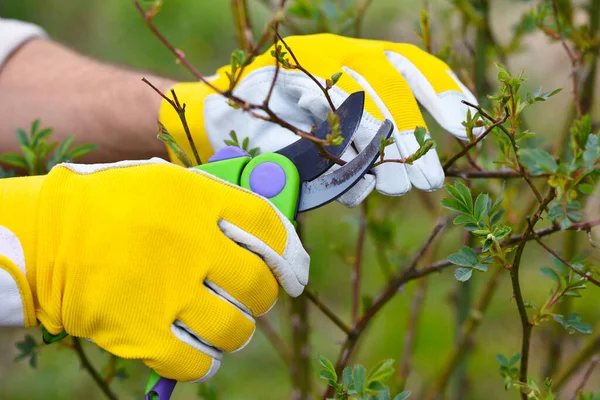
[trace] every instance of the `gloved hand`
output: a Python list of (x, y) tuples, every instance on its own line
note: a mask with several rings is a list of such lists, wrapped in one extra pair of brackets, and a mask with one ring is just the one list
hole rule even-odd
[(159, 159), (92, 165), (60, 164), (46, 176), (0, 179), (0, 326), (35, 326), (40, 322), (54, 336), (64, 330), (71, 335), (90, 339), (100, 347), (122, 358), (139, 359), (162, 376), (180, 381), (194, 381), (211, 377), (219, 367), (223, 352), (236, 352), (248, 343), (255, 329), (254, 317), (267, 312), (277, 300), (278, 283), (292, 296), (299, 296), (307, 282), (309, 259), (291, 223), (266, 200), (255, 194), (194, 169), (186, 169)]
[[(365, 106), (366, 112), (355, 138), (355, 144), (359, 152), (367, 145), (384, 118), (390, 119), (395, 124), (394, 137), (397, 144), (388, 146), (384, 157), (395, 159), (409, 156), (419, 148), (414, 132), (417, 126), (426, 126), (417, 103), (422, 104), (443, 128), (460, 139), (468, 139), (462, 123), (466, 118), (467, 108), (460, 100), (476, 103), (476, 99), (444, 62), (412, 45), (370, 40), (348, 38), (329, 34), (290, 37), (285, 40), (296, 56), (300, 64), (320, 80), (322, 84), (336, 72), (344, 72), (339, 81), (329, 92), (336, 108), (353, 92), (364, 90), (367, 94)], [(186, 116), (202, 159), (206, 161), (211, 154), (225, 146), (224, 140), (229, 138), (230, 131), (234, 130), (240, 139), (249, 137), (250, 147), (259, 147), (261, 152), (272, 152), (299, 139), (296, 135), (278, 125), (254, 118), (244, 111), (232, 109), (224, 98), (202, 83), (179, 83), (173, 86), (179, 100), (186, 105)], [(412, 165), (386, 163), (374, 168), (375, 176), (367, 175), (339, 200), (349, 206), (356, 206), (375, 188), (384, 195), (397, 196), (405, 194), (414, 186), (424, 191), (433, 191), (443, 187), (444, 175), (436, 150), (432, 149)], [(312, 124), (322, 121), (329, 109), (326, 99), (315, 83), (301, 71), (281, 69), (270, 102), (271, 109), (280, 117), (298, 127), (309, 131)], [(234, 94), (251, 103), (262, 104), (272, 82), (275, 69), (275, 60), (269, 50), (255, 59), (245, 70), (239, 85), (234, 89)], [(170, 105), (163, 101), (159, 118), (191, 158), (191, 150), (177, 115)], [(226, 74), (231, 68), (225, 65), (209, 80), (218, 88), (224, 90), (230, 86)], [(350, 148), (342, 158), (349, 161), (357, 153)], [(483, 130), (475, 130), (477, 136)]]

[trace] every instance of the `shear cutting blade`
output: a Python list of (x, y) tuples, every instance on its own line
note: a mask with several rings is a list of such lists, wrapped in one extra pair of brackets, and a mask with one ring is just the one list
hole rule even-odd
[(390, 137), (393, 131), (393, 125), (390, 121), (386, 119), (369, 144), (352, 160), (332, 173), (325, 175), (311, 181), (302, 183), (298, 208), (298, 212), (304, 212), (319, 207), (336, 199), (350, 189), (369, 170), (379, 154), (380, 143), (383, 137), (386, 139)]
[[(299, 172), (301, 182), (308, 181), (313, 179), (327, 171), (334, 163), (331, 159), (323, 157), (314, 143), (306, 139), (300, 139), (295, 142), (281, 149), (276, 152), (290, 159), (296, 166)], [(351, 143), (354, 135), (358, 128), (363, 114), (365, 94), (361, 91), (352, 94), (339, 106), (335, 112), (339, 117), (341, 135), (344, 139), (341, 145), (335, 146), (326, 146), (325, 149), (336, 158), (340, 157)], [(327, 134), (331, 133), (331, 128), (328, 121), (324, 120), (314, 129), (314, 135), (320, 139), (325, 139)]]

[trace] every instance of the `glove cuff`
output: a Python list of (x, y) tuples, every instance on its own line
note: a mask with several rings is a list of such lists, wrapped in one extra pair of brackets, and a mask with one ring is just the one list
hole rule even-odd
[[(209, 87), (203, 84), (194, 82), (187, 83), (177, 83), (166, 93), (167, 97), (172, 98), (171, 90), (174, 90), (181, 105), (185, 105), (185, 117), (196, 148), (198, 152), (201, 160), (204, 164), (214, 153), (205, 130), (204, 117), (204, 101), (207, 95), (214, 93)], [(180, 118), (173, 106), (163, 99), (159, 111), (159, 120), (183, 150), (191, 161), (195, 164), (195, 160), (192, 149)], [(171, 149), (167, 146), (170, 160), (176, 164), (181, 164)]]
[(0, 180), (0, 326), (19, 326), (32, 327), (38, 325), (34, 298), (35, 268), (34, 256), (36, 235), (36, 218), (38, 199), (44, 176), (9, 178)]

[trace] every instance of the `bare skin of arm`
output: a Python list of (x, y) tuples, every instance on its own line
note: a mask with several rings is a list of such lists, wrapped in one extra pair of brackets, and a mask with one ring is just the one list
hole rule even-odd
[(0, 70), (0, 153), (20, 151), (14, 132), (18, 127), (28, 131), (33, 120), (39, 119), (42, 126), (54, 128), (53, 140), (62, 140), (69, 136), (76, 136), (76, 143), (92, 143), (98, 145), (98, 149), (79, 161), (83, 162), (111, 162), (128, 159), (143, 159), (155, 156), (168, 158), (164, 144), (156, 138), (158, 110), (161, 100), (160, 96), (140, 80), (145, 77), (162, 91), (166, 92), (175, 83), (167, 79), (102, 63), (79, 54), (49, 39), (34, 39), (25, 43), (11, 56)]

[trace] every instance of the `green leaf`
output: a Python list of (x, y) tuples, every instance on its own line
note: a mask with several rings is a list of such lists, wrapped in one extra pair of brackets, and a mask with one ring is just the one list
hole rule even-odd
[(16, 136), (19, 144), (23, 146), (29, 146), (29, 142), (27, 133), (22, 129), (18, 128), (16, 130)]
[(45, 142), (46, 139), (52, 135), (53, 131), (51, 128), (47, 128), (37, 133), (32, 137), (31, 145), (29, 147), (35, 148), (41, 143)]
[(337, 378), (331, 371), (327, 370), (321, 370), (320, 373), (320, 378), (334, 382), (336, 382)]
[(563, 295), (569, 297), (582, 297), (581, 293), (580, 293), (576, 290), (568, 290), (564, 292)]
[[(477, 220), (470, 215), (464, 214), (456, 217), (453, 222), (454, 225), (460, 225), (470, 223), (477, 223)], [(450, 200), (455, 200), (453, 199), (447, 199)]]
[(501, 365), (505, 366), (509, 366), (510, 365), (508, 359), (502, 354), (498, 354), (496, 355), (496, 359)]
[(424, 144), (427, 133), (426, 129), (424, 127), (420, 127), (420, 126), (415, 129), (414, 133), (419, 146), (421, 146)]
[(335, 72), (331, 77), (332, 86), (336, 85), (339, 80), (341, 77), (343, 73), (341, 72)]
[(28, 169), (28, 165), (24, 157), (20, 156), (19, 154), (13, 153), (5, 153), (0, 155), (0, 162), (11, 166), (19, 168)]
[(353, 374), (354, 380), (354, 389), (361, 397), (364, 393), (365, 387), (364, 388), (366, 371), (362, 365), (356, 365), (354, 368)]
[(473, 269), (469, 268), (457, 268), (455, 271), (455, 276), (456, 280), (463, 282), (467, 281), (471, 278)]
[(70, 151), (69, 151), (68, 155), (71, 160), (75, 160), (84, 156), (88, 154), (97, 149), (97, 146), (93, 144), (84, 144), (77, 146)]
[(509, 226), (505, 225), (503, 226), (498, 226), (494, 227), (493, 234), (496, 238), (497, 240), (501, 240), (507, 236), (512, 232), (512, 228)]
[(471, 267), (478, 263), (478, 258), (476, 254), (473, 249), (467, 246), (464, 246), (456, 253), (451, 254), (447, 260), (456, 265)]
[(589, 195), (592, 194), (593, 190), (594, 190), (594, 186), (590, 184), (585, 184), (585, 183), (577, 186), (578, 189), (581, 193)]
[(192, 167), (193, 165), (191, 161), (187, 155), (183, 150), (176, 142), (172, 136), (166, 131), (162, 125), (161, 126), (162, 132), (157, 135), (158, 139), (164, 142), (175, 155), (182, 165), (188, 168)]
[(377, 400), (390, 400), (390, 393), (388, 388), (387, 390), (379, 391), (378, 395)]
[(475, 265), (474, 264), (473, 269), (474, 269), (481, 272), (486, 272), (488, 270), (488, 266), (485, 264), (480, 263)]
[(311, 18), (313, 15), (313, 8), (308, 0), (297, 0), (288, 7), (287, 7), (286, 11), (289, 15), (301, 18)]
[(245, 150), (247, 150), (249, 145), (249, 137), (245, 137), (243, 140), (241, 148)]
[(441, 204), (443, 207), (460, 213), (464, 213), (470, 215), (470, 211), (466, 205), (461, 201), (457, 199), (453, 198), (446, 198), (442, 199)]
[(395, 360), (391, 359), (386, 359), (381, 361), (372, 368), (369, 373), (367, 377), (367, 381), (371, 382), (372, 381), (384, 381), (394, 374), (394, 369), (393, 365)]
[(369, 391), (373, 391), (378, 392), (387, 390), (386, 389), (386, 387), (381, 381), (377, 380), (373, 380), (375, 381), (370, 381), (367, 386), (367, 390)]
[(465, 209), (465, 213), (472, 214), (473, 210), (472, 198), (471, 194), (469, 190), (463, 183), (459, 181), (455, 186), (447, 185), (445, 187), (448, 192), (457, 200), (464, 205)]
[(36, 133), (39, 128), (40, 124), (40, 120), (37, 119), (33, 121), (31, 126), (31, 130), (32, 138), (35, 133)]
[(532, 175), (539, 175), (543, 172), (549, 172), (553, 173), (557, 171), (558, 166), (553, 157), (547, 152), (545, 150), (532, 148), (519, 149), (519, 154), (521, 157), (523, 163), (530, 171)]
[(518, 354), (513, 355), (508, 362), (508, 365), (511, 366), (515, 364), (521, 359), (522, 355), (520, 353), (516, 353)]
[(482, 253), (484, 253), (488, 251), (491, 247), (493, 244), (493, 240), (491, 239), (486, 239), (482, 247)]
[(403, 391), (403, 392), (397, 395), (393, 400), (405, 400), (411, 395), (411, 391)]
[(469, 208), (470, 212), (473, 212), (473, 201), (472, 196), (469, 189), (466, 185), (459, 181), (456, 185), (457, 190), (459, 191), (462, 196), (467, 207)]
[(500, 209), (500, 210), (491, 216), (490, 223), (493, 225), (497, 224), (505, 213), (505, 211), (504, 209)]
[(487, 212), (487, 208), (489, 200), (489, 196), (486, 194), (481, 193), (483, 194), (479, 194), (476, 200), (473, 213), (475, 218), (477, 221), (481, 221), (484, 216), (486, 216)]
[(334, 381), (335, 379), (337, 382), (337, 375), (335, 372), (335, 368), (329, 359), (324, 356), (320, 355), (318, 358), (318, 360), (321, 366), (327, 370), (331, 372), (332, 372), (335, 377)]
[(561, 279), (558, 274), (554, 269), (547, 267), (543, 267), (539, 269), (541, 273), (548, 278), (560, 284), (561, 280)]
[(583, 158), (585, 166), (589, 167), (593, 166), (600, 156), (600, 149), (598, 143), (598, 135), (589, 135), (588, 140), (587, 138), (586, 148), (583, 154)]
[(21, 146), (21, 149), (24, 155), (24, 156), (29, 174), (31, 175), (35, 173), (35, 169), (36, 161), (37, 158), (34, 152), (31, 148), (25, 146)]
[(343, 371), (343, 384), (349, 389), (353, 389), (354, 384), (353, 381), (353, 372), (351, 368), (349, 367), (345, 367)]

